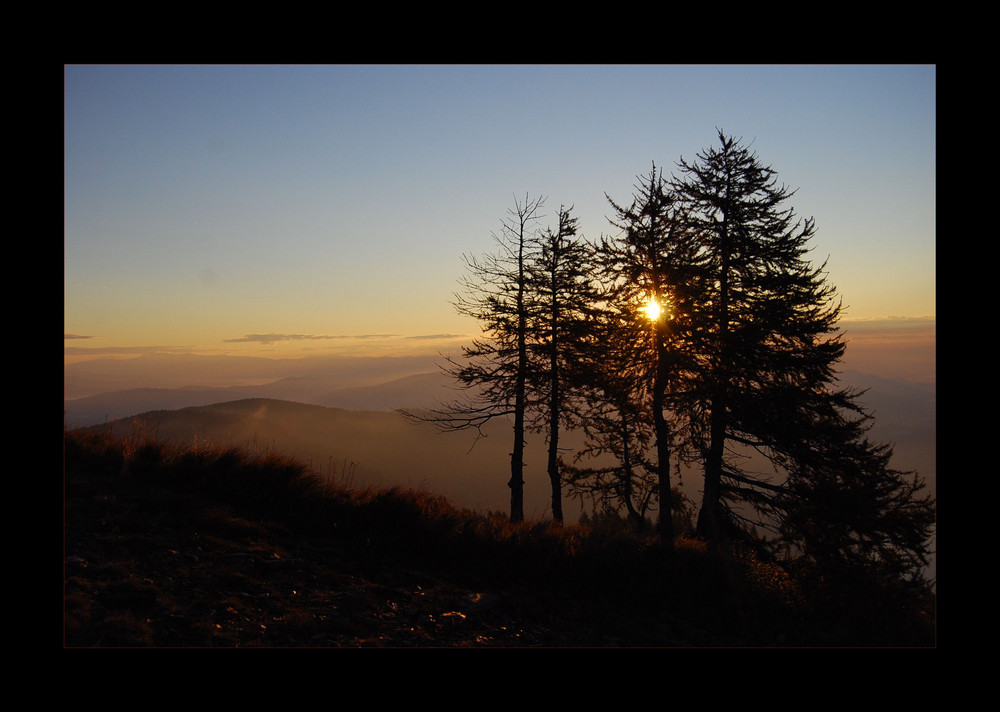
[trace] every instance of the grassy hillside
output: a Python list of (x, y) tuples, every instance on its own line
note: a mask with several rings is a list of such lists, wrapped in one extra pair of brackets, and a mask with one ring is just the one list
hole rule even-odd
[[(136, 432), (148, 433), (163, 441), (203, 447), (206, 443), (224, 447), (240, 447), (254, 453), (273, 452), (294, 456), (319, 474), (342, 480), (346, 476), (356, 485), (383, 487), (400, 486), (444, 495), (460, 507), (484, 511), (507, 508), (510, 497), (506, 482), (509, 477), (510, 424), (500, 422), (490, 423), (484, 430), (489, 436), (475, 443), (475, 433), (440, 433), (432, 424), (412, 422), (395, 412), (355, 411), (270, 399), (247, 399), (179, 409), (150, 412), (107, 424), (114, 436), (133, 437)], [(526, 489), (526, 513), (537, 519), (546, 516), (550, 496), (544, 476), (530, 477)], [(542, 436), (531, 436), (527, 471), (545, 473), (545, 452)], [(567, 514), (575, 519), (580, 504), (567, 505)]]
[(934, 645), (933, 620), (912, 605), (875, 588), (818, 587), (775, 564), (758, 561), (751, 555), (713, 556), (695, 541), (680, 541), (672, 552), (616, 523), (556, 527), (542, 521), (513, 526), (501, 515), (460, 510), (443, 498), (410, 490), (348, 487), (320, 481), (304, 464), (281, 456), (220, 447), (178, 448), (153, 439), (120, 438), (93, 431), (70, 431), (65, 434), (65, 644), (70, 647), (112, 646), (283, 647), (354, 646), (560, 646)]

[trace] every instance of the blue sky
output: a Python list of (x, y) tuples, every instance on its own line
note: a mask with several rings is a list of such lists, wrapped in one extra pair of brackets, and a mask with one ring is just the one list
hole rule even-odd
[[(935, 70), (934, 66), (70, 66), (65, 67), (65, 331), (90, 338), (66, 344), (99, 350), (158, 348), (268, 354), (280, 348), (313, 350), (438, 347), (439, 340), (394, 338), (477, 332), (477, 327), (448, 304), (464, 271), (461, 256), (492, 250), (492, 237), (516, 197), (544, 195), (550, 218), (562, 203), (574, 205), (584, 236), (610, 232), (606, 195), (628, 203), (637, 175), (648, 173), (653, 161), (669, 174), (681, 156), (689, 159), (716, 141), (716, 127), (745, 140), (788, 186), (798, 190), (791, 203), (799, 215), (817, 219), (814, 258), (828, 261), (829, 278), (844, 298), (848, 318), (935, 316)], [(266, 341), (253, 333), (322, 337)]]

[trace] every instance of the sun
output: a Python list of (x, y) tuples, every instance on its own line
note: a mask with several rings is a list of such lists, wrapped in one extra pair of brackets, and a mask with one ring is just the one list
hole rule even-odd
[(654, 297), (650, 297), (642, 308), (648, 318), (652, 321), (658, 321), (661, 316), (663, 311), (659, 303)]

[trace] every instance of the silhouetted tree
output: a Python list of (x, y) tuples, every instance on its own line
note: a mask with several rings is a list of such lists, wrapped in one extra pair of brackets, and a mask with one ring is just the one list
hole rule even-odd
[(815, 231), (812, 221), (798, 222), (784, 204), (792, 193), (776, 184), (775, 173), (746, 148), (719, 131), (720, 146), (698, 154), (696, 162), (679, 161), (681, 177), (672, 183), (685, 206), (688, 229), (698, 238), (705, 268), (700, 284), (702, 298), (692, 308), (694, 346), (703, 356), (699, 377), (704, 443), (704, 494), (698, 522), (698, 533), (715, 542), (725, 537), (735, 521), (726, 507), (726, 495), (740, 493), (743, 500), (762, 485), (727, 452), (727, 443), (734, 441), (759, 449), (775, 436), (755, 428), (757, 410), (772, 405), (762, 400), (761, 383), (777, 377), (799, 382), (805, 387), (812, 387), (830, 373), (816, 357), (818, 350), (835, 360), (844, 348), (834, 337), (821, 347), (817, 341), (833, 330), (839, 307), (828, 303), (832, 291), (823, 282), (821, 273), (805, 262), (806, 243)]
[[(659, 507), (657, 526), (662, 540), (669, 544), (673, 542), (670, 472), (672, 450), (677, 439), (668, 419), (667, 410), (673, 397), (671, 382), (679, 378), (686, 367), (687, 346), (684, 338), (690, 302), (697, 297), (693, 288), (700, 283), (697, 278), (699, 267), (698, 244), (693, 240), (680, 204), (655, 165), (647, 178), (640, 178), (631, 206), (623, 207), (608, 197), (615, 214), (610, 222), (621, 230), (615, 237), (602, 239), (598, 251), (601, 273), (609, 289), (609, 303), (617, 306), (619, 311), (631, 310), (631, 318), (637, 318), (636, 307), (647, 300), (657, 309), (647, 312), (649, 324), (648, 338), (643, 340), (646, 369), (644, 380), (648, 387), (649, 401), (655, 436)], [(681, 412), (673, 411), (673, 417), (679, 429)]]
[(494, 238), (499, 250), (482, 258), (464, 256), (468, 273), (461, 283), (464, 290), (456, 295), (455, 307), (459, 313), (473, 317), (480, 321), (484, 336), (463, 349), (463, 359), (449, 357), (443, 367), (444, 372), (454, 377), (467, 392), (465, 398), (421, 414), (406, 413), (410, 417), (432, 422), (447, 430), (481, 429), (488, 421), (498, 417), (513, 416), (513, 445), (511, 455), (511, 475), (508, 485), (511, 491), (511, 522), (520, 522), (524, 520), (523, 478), (526, 412), (528, 408), (529, 351), (528, 346), (530, 280), (529, 267), (537, 244), (535, 234), (544, 198), (529, 199), (526, 195), (524, 202), (516, 201)]
[(541, 427), (546, 429), (548, 446), (547, 469), (551, 490), (551, 505), (553, 520), (563, 522), (561, 465), (559, 453), (559, 436), (561, 427), (572, 422), (572, 403), (575, 397), (574, 384), (580, 381), (575, 375), (592, 321), (597, 295), (592, 279), (590, 260), (592, 252), (586, 243), (577, 238), (578, 220), (571, 216), (572, 209), (562, 206), (558, 213), (558, 225), (556, 229), (547, 228), (538, 238), (539, 249), (533, 252), (529, 263), (530, 289), (526, 301), (530, 304), (529, 347), (534, 358), (534, 367), (530, 370), (532, 390), (535, 394)]
[(576, 385), (582, 395), (583, 407), (575, 413), (574, 425), (586, 436), (585, 446), (576, 453), (572, 464), (564, 465), (570, 496), (592, 501), (596, 512), (618, 512), (623, 506), (630, 521), (637, 524), (644, 524), (646, 511), (656, 498), (656, 464), (647, 457), (654, 438), (649, 395), (647, 344), (650, 334), (648, 321), (639, 317), (640, 305), (603, 303), (603, 309), (597, 312), (581, 351)]
[(846, 403), (827, 398), (818, 406), (800, 410), (797, 422), (780, 425), (799, 439), (788, 447), (784, 462), (790, 474), (777, 502), (782, 512), (779, 530), (783, 541), (801, 552), (803, 560), (828, 578), (834, 577), (843, 581), (856, 580), (858, 576), (899, 585), (923, 584), (930, 553), (929, 544), (936, 517), (934, 499), (924, 491), (924, 481), (915, 473), (896, 470), (891, 465), (893, 447), (869, 439), (873, 417), (852, 401)]
[(841, 306), (824, 275), (825, 263), (815, 267), (806, 259), (816, 227), (811, 219), (800, 221), (786, 204), (793, 193), (777, 183), (775, 172), (738, 141), (718, 131), (719, 146), (698, 154), (696, 162), (679, 161), (680, 176), (672, 184), (685, 207), (688, 228), (698, 239), (706, 270), (700, 276), (700, 300), (692, 303), (690, 343), (703, 357), (689, 396), (704, 459), (704, 494), (697, 526), (699, 534), (716, 543), (766, 527), (804, 548), (812, 556), (828, 561), (863, 550), (862, 557), (911, 563), (922, 558), (932, 504), (915, 496), (919, 488), (889, 468), (890, 447), (869, 442), (864, 424), (869, 419), (858, 402), (859, 392), (837, 386), (836, 367), (847, 347), (837, 327)]

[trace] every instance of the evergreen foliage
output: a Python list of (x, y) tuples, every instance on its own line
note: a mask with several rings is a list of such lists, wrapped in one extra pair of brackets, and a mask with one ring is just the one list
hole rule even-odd
[[(747, 545), (770, 555), (782, 549), (815, 571), (845, 571), (920, 584), (935, 520), (935, 503), (918, 475), (891, 468), (892, 446), (869, 440), (871, 417), (858, 402), (861, 393), (838, 385), (837, 367), (847, 345), (837, 328), (842, 306), (821, 264), (809, 260), (815, 221), (798, 217), (788, 203), (795, 193), (779, 183), (776, 172), (739, 141), (718, 130), (718, 144), (676, 164), (678, 173), (667, 180), (656, 167), (639, 179), (629, 206), (609, 199), (615, 233), (594, 243), (577, 239), (577, 220), (561, 207), (556, 230), (534, 231), (542, 199), (516, 204), (502, 234), (500, 255), (469, 261), (468, 295), (455, 306), (482, 321), (484, 337), (465, 350), (465, 361), (447, 366), (462, 385), (478, 387), (476, 403), (456, 404), (429, 417), (448, 427), (475, 427), (497, 415), (514, 415), (511, 520), (524, 518), (520, 495), (525, 425), (547, 431), (553, 519), (561, 521), (561, 491), (595, 502), (595, 516), (622, 512), (639, 527), (656, 510), (658, 538), (668, 551), (675, 537), (674, 521), (686, 502), (674, 507), (671, 474), (683, 464), (700, 468), (705, 482), (695, 530), (711, 546), (729, 550)], [(560, 428), (579, 428), (587, 437), (587, 445), (568, 462), (558, 452)]]

